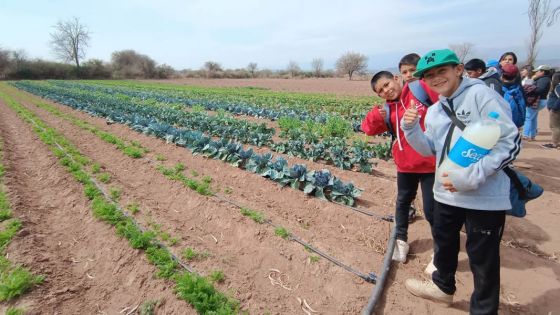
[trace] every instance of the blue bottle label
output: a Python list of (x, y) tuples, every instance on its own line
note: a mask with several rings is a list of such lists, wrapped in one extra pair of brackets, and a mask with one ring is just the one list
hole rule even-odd
[(457, 164), (463, 167), (467, 167), (471, 164), (478, 162), (482, 158), (488, 154), (491, 150), (480, 147), (466, 140), (461, 136), (449, 153), (448, 158)]

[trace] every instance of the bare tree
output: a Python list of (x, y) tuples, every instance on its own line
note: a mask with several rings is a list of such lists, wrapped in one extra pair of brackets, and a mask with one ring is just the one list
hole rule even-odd
[(255, 72), (257, 68), (257, 63), (252, 62), (248, 64), (247, 69), (251, 75), (251, 77), (254, 77)]
[(26, 51), (22, 49), (17, 49), (19, 50), (12, 51), (12, 58), (16, 69), (20, 67), (23, 63), (27, 61), (28, 58), (27, 55)]
[(557, 18), (560, 13), (560, 6), (550, 10), (550, 0), (529, 0), (528, 17), (531, 30), (530, 38), (527, 45), (528, 47), (528, 55), (526, 63), (528, 65), (533, 65), (538, 54), (537, 45), (543, 34), (543, 26), (545, 22), (547, 27), (551, 26), (555, 23)]
[(313, 71), (316, 77), (318, 78), (320, 77), (323, 70), (323, 60), (320, 58), (316, 58), (312, 60), (311, 65)]
[(78, 74), (79, 76), (80, 60), (84, 58), (86, 54), (86, 49), (89, 45), (90, 36), (89, 35), (89, 31), (86, 26), (81, 23), (77, 17), (75, 17), (68, 21), (60, 21), (54, 26), (55, 30), (51, 35), (51, 44), (53, 51), (58, 58), (65, 62), (75, 62)]
[(365, 55), (358, 53), (352, 52), (348, 52), (339, 57), (336, 63), (336, 68), (338, 72), (348, 74), (350, 80), (352, 79), (352, 75), (356, 72), (360, 72), (364, 71), (367, 67), (367, 59), (368, 59)]
[(203, 68), (206, 72), (207, 79), (215, 76), (216, 72), (221, 71), (222, 71), (221, 65), (217, 62), (211, 61), (207, 61), (206, 63), (205, 61)]
[(449, 47), (451, 50), (455, 52), (461, 63), (464, 63), (467, 58), (473, 51), (474, 44), (469, 42), (463, 42), (465, 43), (455, 44), (450, 44)]
[(294, 61), (291, 61), (288, 63), (287, 70), (290, 74), (291, 77), (293, 78), (298, 75), (298, 74), (301, 70), (298, 64)]

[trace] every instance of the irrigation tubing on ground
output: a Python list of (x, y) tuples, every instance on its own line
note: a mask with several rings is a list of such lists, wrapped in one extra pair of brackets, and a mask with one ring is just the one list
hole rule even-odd
[(390, 270), (396, 237), (396, 228), (394, 224), (389, 238), (387, 250), (384, 259), (382, 268), (381, 273), (369, 299), (367, 305), (363, 309), (361, 315), (371, 315), (374, 311), (377, 304), (383, 293), (386, 280)]
[(376, 284), (377, 280), (377, 275), (372, 272), (367, 274), (367, 275), (347, 265), (327, 254), (314, 247), (308, 243), (305, 242), (290, 233), (290, 239), (300, 244), (324, 258), (328, 260), (338, 266), (348, 271), (349, 272), (354, 274), (361, 278), (367, 282), (374, 284)]
[[(361, 278), (367, 282), (375, 284), (377, 279), (377, 275), (373, 272), (371, 273), (365, 274), (355, 269), (350, 266), (345, 264), (339, 260), (325, 253), (306, 242), (295, 236), (291, 233), (289, 233), (289, 239), (294, 241), (302, 245), (306, 248), (312, 251), (336, 265)], [(216, 194), (212, 195), (223, 201), (231, 204), (239, 208), (243, 208), (243, 206), (235, 202)], [(279, 226), (274, 225), (271, 220), (266, 220), (265, 222), (275, 228), (278, 228)]]

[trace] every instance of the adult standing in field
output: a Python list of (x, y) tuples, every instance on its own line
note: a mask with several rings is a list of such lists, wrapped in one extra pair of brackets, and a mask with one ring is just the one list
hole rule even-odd
[(534, 70), (535, 73), (532, 78), (534, 81), (535, 89), (535, 93), (538, 98), (538, 102), (537, 103), (527, 107), (523, 135), (523, 140), (534, 141), (537, 133), (538, 121), (538, 114), (547, 104), (546, 100), (551, 86), (551, 77), (550, 79), (551, 68), (547, 65), (541, 65)]
[[(400, 78), (387, 71), (380, 71), (373, 76), (371, 83), (372, 90), (387, 102), (383, 105), (376, 105), (366, 116), (361, 125), (363, 131), (369, 135), (375, 135), (388, 131), (392, 134), (394, 139), (392, 149), (393, 156), (397, 169), (397, 197), (395, 213), (396, 229), (396, 244), (392, 259), (401, 262), (406, 262), (409, 249), (408, 237), (409, 212), (413, 200), (416, 196), (419, 184), (421, 188), (425, 216), (431, 227), (432, 220), (434, 172), (435, 168), (435, 159), (431, 157), (422, 157), (409, 145), (399, 125), (407, 106), (414, 104), (422, 114), (422, 125), (427, 107), (437, 100), (438, 95), (429, 89), (422, 81), (414, 80), (407, 82), (403, 86)], [(408, 55), (399, 63), (401, 69), (410, 70), (415, 67), (418, 59)], [(427, 269), (433, 270), (433, 264), (429, 263)], [(403, 78), (408, 77), (403, 73)]]
[(544, 148), (553, 149), (560, 149), (560, 72), (558, 72), (553, 75), (552, 79), (551, 88), (550, 92), (548, 96), (547, 105), (548, 111), (549, 109), (550, 120), (549, 124), (551, 129), (552, 135), (552, 142), (543, 145)]
[(409, 107), (404, 114), (401, 126), (411, 146), (424, 156), (436, 156), (439, 163), (450, 157), (445, 148), (453, 148), (458, 141), (472, 150), (477, 150), (475, 146), (459, 136), (463, 133), (454, 120), (466, 125), (476, 123), (490, 116), (496, 119), (501, 131), (496, 145), (488, 153), (478, 149), (476, 157), (457, 154), (452, 157), (470, 166), (449, 171), (438, 174), (434, 186), (434, 212), (432, 232), (435, 252), (434, 262), (436, 269), (429, 281), (407, 279), (404, 286), (414, 295), (449, 305), (453, 303), (453, 298), (456, 288), (455, 274), (457, 269), (461, 226), (465, 226), (467, 238), (466, 248), (474, 281), (474, 289), (470, 301), (470, 314), (497, 314), (500, 294), (500, 243), (505, 223), (505, 210), (512, 209), (509, 197), (510, 181), (506, 174), (499, 171), (515, 159), (520, 147), (518, 130), (510, 118), (510, 107), (504, 99), (492, 91), (479, 80), (463, 77), (463, 66), (454, 52), (448, 49), (431, 51), (421, 58), (415, 75), (423, 79), (429, 87), (440, 94), (439, 101), (428, 109), (425, 120), (425, 131), (421, 127), (417, 107)]
[(517, 57), (515, 53), (513, 52), (504, 52), (506, 53), (502, 54), (499, 60), (500, 68), (501, 68), (506, 64), (511, 64), (516, 65), (517, 63)]
[[(526, 65), (520, 70), (521, 82), (522, 86), (523, 86), (530, 84), (534, 84), (530, 82), (532, 82), (532, 80), (533, 67), (530, 65)], [(531, 80), (531, 81), (527, 81), (530, 80)]]
[(501, 76), (503, 95), (504, 99), (510, 104), (512, 120), (519, 129), (525, 124), (526, 108), (526, 102), (522, 87), (519, 81), (519, 71), (516, 65), (509, 63), (505, 63), (502, 67), (502, 76)]

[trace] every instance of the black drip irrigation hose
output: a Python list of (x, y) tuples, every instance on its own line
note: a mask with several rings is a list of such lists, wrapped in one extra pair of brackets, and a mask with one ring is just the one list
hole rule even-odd
[(290, 233), (290, 239), (302, 245), (306, 248), (314, 252), (338, 266), (348, 271), (349, 272), (354, 274), (361, 278), (367, 282), (374, 284), (376, 284), (377, 280), (377, 275), (372, 272), (368, 273), (367, 275), (343, 263), (329, 255), (323, 252), (309, 244), (303, 241)]
[(397, 227), (393, 226), (388, 243), (387, 251), (386, 252), (383, 263), (381, 273), (366, 306), (363, 309), (361, 315), (371, 315), (374, 311), (377, 304), (383, 293), (386, 280), (390, 270), (392, 259), (394, 249), (396, 240), (396, 228)]
[[(293, 235), (290, 232), (288, 238), (302, 245), (306, 248), (315, 253), (326, 259), (336, 265), (357, 276), (369, 283), (375, 284), (377, 280), (377, 275), (373, 272), (365, 274), (355, 269), (348, 265), (316, 248), (310, 244)], [(243, 206), (235, 202), (221, 196), (217, 194), (214, 194), (215, 197), (225, 202), (233, 205), (239, 208), (243, 208)], [(271, 220), (267, 220), (264, 222), (275, 228), (280, 227), (274, 224), (273, 224)]]
[(349, 208), (355, 211), (362, 213), (380, 220), (383, 220), (389, 222), (394, 222), (394, 216), (392, 215), (380, 215), (366, 210), (360, 209), (356, 207), (340, 204), (341, 205)]

